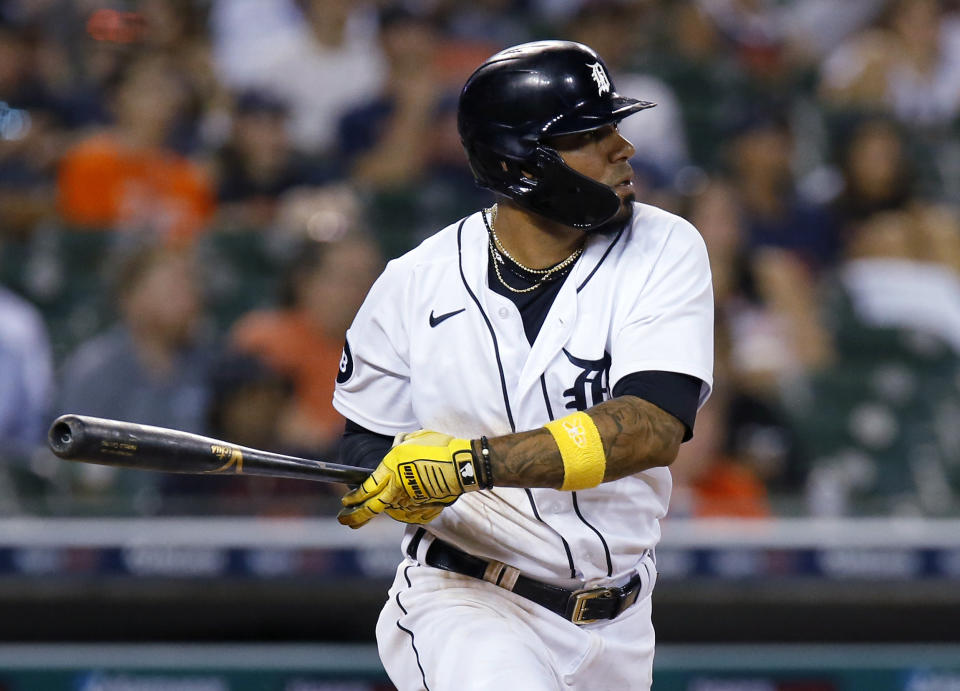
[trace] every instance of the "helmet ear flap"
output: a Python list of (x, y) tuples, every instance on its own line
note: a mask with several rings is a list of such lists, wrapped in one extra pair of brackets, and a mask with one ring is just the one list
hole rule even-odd
[(612, 189), (575, 171), (566, 165), (559, 153), (547, 146), (537, 146), (526, 159), (519, 160), (501, 153), (483, 144), (474, 142), (468, 147), (471, 168), (478, 183), (515, 201), (520, 207), (571, 226), (586, 230), (599, 226), (614, 216), (620, 208), (620, 199)]
[(481, 142), (474, 141), (466, 145), (470, 167), (478, 184), (510, 197), (527, 193), (536, 186), (538, 177), (536, 170), (531, 170), (532, 166), (525, 161), (521, 161), (497, 151)]
[(537, 170), (535, 183), (523, 197), (516, 200), (520, 205), (549, 218), (583, 230), (593, 229), (610, 220), (619, 211), (621, 204), (620, 198), (611, 188), (576, 171), (566, 165), (559, 153), (548, 147), (540, 146), (533, 157)]

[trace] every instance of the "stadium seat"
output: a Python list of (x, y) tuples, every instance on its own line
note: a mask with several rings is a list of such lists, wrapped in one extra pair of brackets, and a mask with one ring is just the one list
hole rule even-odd
[(831, 367), (811, 377), (803, 394), (791, 397), (789, 409), (814, 477), (826, 472), (847, 496), (849, 509), (856, 512), (911, 510), (938, 515), (956, 510), (960, 487), (960, 434), (948, 421), (960, 406), (957, 384), (960, 373), (960, 357), (936, 337), (906, 329), (871, 327), (858, 320), (845, 296), (834, 294), (827, 300), (838, 359)]

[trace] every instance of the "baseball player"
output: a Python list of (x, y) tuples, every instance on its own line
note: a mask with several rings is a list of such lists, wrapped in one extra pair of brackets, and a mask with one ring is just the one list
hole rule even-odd
[(656, 576), (654, 550), (671, 491), (670, 465), (712, 386), (712, 286), (705, 247), (696, 229), (677, 216), (635, 201), (629, 160), (635, 149), (617, 132), (620, 119), (655, 105), (617, 94), (602, 59), (585, 45), (555, 40), (514, 46), (491, 57), (469, 77), (459, 99), (459, 132), (477, 182), (497, 194), (496, 203), (448, 226), (388, 266), (369, 293), (347, 334), (333, 405), (348, 419), (341, 460), (376, 468), (362, 485), (345, 496), (339, 522), (357, 528), (381, 512), (408, 524), (402, 546), (404, 556), (377, 625), (378, 648), (386, 670), (398, 689), (612, 689), (649, 689), (654, 646), (650, 598)]

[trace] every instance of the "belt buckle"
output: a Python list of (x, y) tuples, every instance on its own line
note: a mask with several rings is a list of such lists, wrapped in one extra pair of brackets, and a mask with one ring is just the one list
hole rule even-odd
[(614, 593), (615, 588), (595, 588), (576, 591), (571, 595), (574, 599), (573, 608), (570, 618), (571, 622), (577, 625), (583, 625), (593, 623), (600, 619), (584, 619), (584, 610), (587, 602), (594, 599), (612, 597)]

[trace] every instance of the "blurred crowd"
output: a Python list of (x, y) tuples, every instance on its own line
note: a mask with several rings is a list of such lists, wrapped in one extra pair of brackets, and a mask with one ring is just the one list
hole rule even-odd
[(320, 458), (334, 458), (343, 422), (330, 403), (345, 330), (382, 265), (438, 229), (489, 203), (491, 195), (475, 186), (455, 129), (458, 88), (479, 62), (506, 45), (543, 38), (582, 40), (605, 57), (618, 91), (659, 104), (621, 126), (636, 148), (639, 198), (685, 216), (699, 228), (710, 252), (716, 296), (716, 386), (674, 468), (676, 516), (862, 515), (960, 515), (960, 4), (952, 0), (0, 0), (0, 514), (319, 513), (335, 510), (338, 487), (317, 483), (162, 475), (63, 463), (45, 450), (45, 432), (53, 416), (70, 411), (197, 432), (249, 446)]

